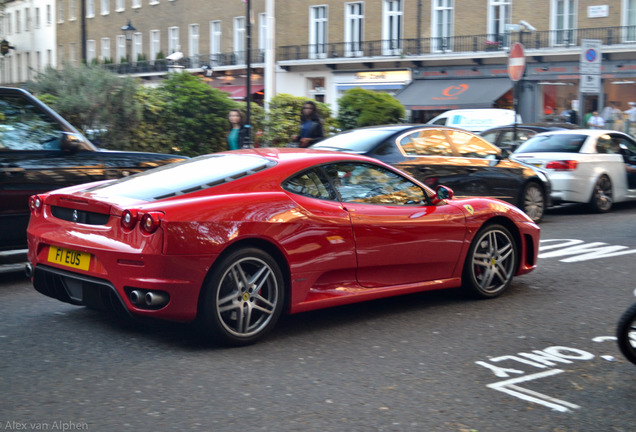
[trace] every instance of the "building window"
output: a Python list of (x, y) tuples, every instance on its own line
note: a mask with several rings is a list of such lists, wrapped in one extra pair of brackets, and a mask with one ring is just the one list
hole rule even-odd
[(54, 66), (53, 63), (53, 52), (51, 49), (47, 49), (46, 64), (47, 68), (48, 66), (52, 67)]
[(141, 8), (141, 0), (132, 0), (132, 7), (133, 9), (137, 8)]
[(112, 61), (110, 49), (110, 38), (102, 38), (101, 41), (101, 58), (104, 63)]
[(16, 33), (20, 33), (21, 31), (21, 16), (20, 11), (15, 11), (15, 31)]
[(66, 61), (64, 57), (64, 45), (58, 45), (57, 49), (58, 63), (59, 65), (63, 65), (65, 62)]
[(142, 32), (138, 32), (133, 34), (132, 41), (132, 62), (143, 61), (143, 44), (142, 46), (143, 41)]
[(489, 0), (488, 19), (488, 41), (495, 43), (497, 47), (508, 46), (506, 26), (511, 23), (511, 0)]
[(169, 54), (179, 51), (180, 51), (179, 40), (179, 27), (170, 27), (169, 30)]
[[(57, 22), (59, 23), (63, 23), (64, 21), (64, 7), (63, 0), (57, 0)], [(47, 25), (51, 25), (52, 23), (52, 15), (51, 6), (47, 4)]]
[(125, 9), (125, 0), (116, 0), (116, 11), (119, 12), (124, 11)]
[(636, 0), (625, 0), (623, 4), (624, 12), (622, 15), (623, 17), (623, 23), (622, 25), (627, 27), (626, 31), (623, 37), (623, 42), (632, 42), (636, 41)]
[(110, 5), (110, 0), (101, 0), (101, 15), (106, 15), (110, 13), (110, 9), (109, 11)]
[(346, 3), (345, 6), (345, 54), (347, 57), (354, 56), (362, 56), (362, 51), (364, 12), (362, 2)]
[(221, 21), (216, 20), (210, 22), (210, 56), (211, 66), (216, 66), (221, 65), (220, 59), (221, 51)]
[(259, 36), (258, 41), (259, 57), (258, 61), (263, 63), (264, 59), (264, 53), (266, 49), (267, 45), (268, 30), (267, 29), (267, 13), (259, 13)]
[(157, 0), (150, 0), (149, 3), (149, 5), (158, 5), (159, 3), (159, 1)]
[(453, 51), (452, 42), (453, 12), (454, 8), (453, 4), (453, 0), (434, 0), (432, 30), (432, 50), (436, 52), (440, 52)]
[(38, 7), (36, 7), (35, 10), (35, 24), (34, 24), (36, 29), (41, 27), (41, 9)]
[(402, 0), (384, 0), (383, 9), (383, 24), (382, 28), (383, 38), (383, 55), (397, 55), (401, 54), (402, 45), (403, 17), (403, 11)]
[(127, 61), (126, 47), (126, 40), (125, 35), (117, 35), (116, 42), (116, 50), (117, 62), (118, 64)]
[(27, 31), (27, 32), (31, 30), (30, 26), (31, 26), (30, 8), (26, 8), (25, 11), (25, 31)]
[(93, 18), (95, 15), (95, 0), (86, 0), (86, 17), (89, 18)]
[(191, 63), (191, 67), (199, 67), (199, 24), (190, 24), (189, 27), (189, 55)]
[(150, 60), (153, 61), (157, 59), (157, 56), (161, 50), (160, 45), (160, 30), (151, 30), (150, 33)]
[(13, 18), (11, 13), (8, 13), (6, 16), (7, 30), (7, 34), (10, 35), (12, 34), (12, 18)]
[(76, 0), (69, 0), (69, 20), (72, 21), (76, 20), (77, 19), (76, 4)]
[(327, 54), (327, 6), (313, 6), (310, 10), (310, 57), (313, 58), (326, 58)]
[[(46, 5), (46, 19), (47, 25), (51, 26), (53, 21), (52, 14), (52, 9), (51, 5)], [(63, 14), (63, 5), (59, 5), (59, 7), (58, 12), (62, 12)], [(63, 22), (63, 16), (60, 16), (60, 18), (57, 18)]]
[(87, 40), (87, 50), (86, 55), (88, 64), (92, 64), (96, 59), (96, 51), (95, 40)]
[(235, 59), (232, 64), (241, 64), (245, 63), (244, 57), (245, 53), (245, 17), (234, 17), (234, 55)]
[(551, 15), (552, 29), (556, 31), (551, 32), (552, 36), (552, 45), (558, 46), (563, 45), (569, 45), (577, 43), (576, 40), (575, 30), (576, 22), (576, 0), (552, 0)]

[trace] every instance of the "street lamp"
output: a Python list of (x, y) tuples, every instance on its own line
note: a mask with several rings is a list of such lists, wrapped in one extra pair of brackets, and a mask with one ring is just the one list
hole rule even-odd
[[(131, 45), (133, 35), (136, 30), (136, 28), (132, 26), (130, 20), (128, 20), (128, 22), (124, 27), (123, 25), (121, 29), (125, 36), (126, 41), (127, 45)], [(129, 63), (131, 59), (130, 58), (128, 54), (128, 49), (127, 47), (126, 57)]]

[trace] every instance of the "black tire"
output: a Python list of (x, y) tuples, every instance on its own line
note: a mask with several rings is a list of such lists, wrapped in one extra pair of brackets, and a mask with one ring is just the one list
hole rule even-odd
[(517, 244), (508, 229), (501, 225), (494, 224), (483, 227), (476, 235), (470, 247), (465, 261), (462, 280), (464, 288), (471, 294), (479, 298), (493, 298), (498, 296), (507, 289), (516, 271), (517, 265)]
[(602, 175), (597, 181), (594, 187), (589, 204), (590, 208), (595, 212), (600, 213), (606, 213), (611, 209), (613, 202), (612, 182), (606, 175)]
[(544, 216), (546, 204), (546, 198), (544, 189), (538, 184), (534, 182), (526, 183), (521, 196), (520, 208), (535, 222), (539, 222)]
[(242, 248), (232, 252), (215, 265), (213, 271), (204, 288), (199, 321), (207, 336), (215, 341), (225, 345), (240, 346), (254, 343), (269, 333), (279, 319), (285, 300), (284, 278), (276, 261), (268, 253), (256, 248)]
[(622, 354), (632, 363), (636, 364), (636, 303), (634, 303), (623, 313), (618, 323), (616, 334), (618, 346)]

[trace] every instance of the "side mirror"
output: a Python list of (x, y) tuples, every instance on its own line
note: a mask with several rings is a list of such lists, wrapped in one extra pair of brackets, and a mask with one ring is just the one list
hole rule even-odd
[[(512, 151), (506, 148), (502, 148), (500, 157), (501, 159), (505, 159), (509, 158), (512, 153)], [(514, 149), (513, 150), (514, 152)]]
[(454, 194), (453, 190), (452, 189), (448, 187), (443, 185), (439, 185), (436, 189), (436, 194), (433, 198), (432, 203), (435, 205), (444, 200), (451, 199), (453, 198)]
[(82, 138), (79, 136), (72, 133), (63, 132), (61, 138), (60, 149), (65, 152), (71, 154), (75, 153), (79, 150), (81, 146)]

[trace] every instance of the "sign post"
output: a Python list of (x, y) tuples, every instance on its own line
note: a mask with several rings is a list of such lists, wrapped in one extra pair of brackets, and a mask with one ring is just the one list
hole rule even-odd
[(519, 86), (525, 71), (526, 62), (524, 48), (521, 43), (515, 43), (511, 48), (508, 59), (508, 74), (510, 78), (514, 83), (513, 88), (513, 102), (515, 114), (513, 133), (513, 145), (516, 149), (517, 141), (517, 121), (519, 105), (520, 91)]

